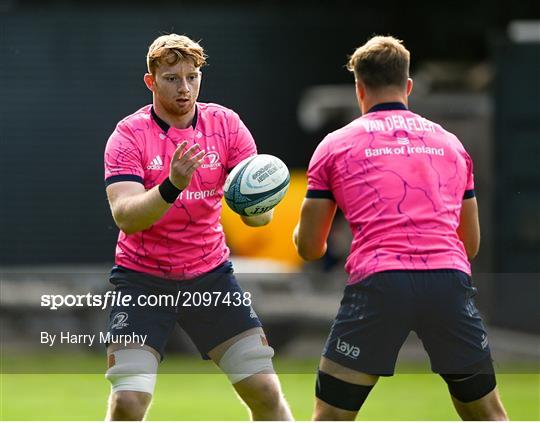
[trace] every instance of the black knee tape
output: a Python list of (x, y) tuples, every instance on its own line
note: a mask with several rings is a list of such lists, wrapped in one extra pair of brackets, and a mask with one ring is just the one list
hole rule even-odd
[(373, 386), (358, 385), (343, 381), (319, 370), (316, 383), (316, 397), (325, 402), (335, 407), (350, 411), (358, 411), (361, 407), (369, 394)]
[(491, 357), (478, 364), (478, 369), (475, 373), (453, 374), (440, 374), (445, 381), (452, 396), (458, 400), (465, 403), (474, 401), (483, 397), (492, 391), (496, 386), (496, 379), (491, 359)]

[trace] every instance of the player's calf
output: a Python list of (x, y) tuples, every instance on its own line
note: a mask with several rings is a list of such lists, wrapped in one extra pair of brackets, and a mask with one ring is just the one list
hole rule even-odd
[(508, 416), (500, 399), (497, 388), (496, 388), (483, 397), (477, 400), (465, 403), (458, 400), (452, 396), (452, 400), (456, 410), (462, 419), (468, 421), (504, 421), (508, 420)]

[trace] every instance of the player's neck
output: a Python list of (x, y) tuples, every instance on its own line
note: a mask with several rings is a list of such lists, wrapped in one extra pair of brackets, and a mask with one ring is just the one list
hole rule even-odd
[(155, 112), (160, 119), (161, 119), (171, 127), (180, 129), (184, 129), (188, 128), (192, 125), (196, 110), (195, 105), (190, 112), (179, 116), (171, 115), (158, 104), (154, 103), (153, 106)]
[(401, 95), (397, 93), (382, 93), (375, 95), (366, 95), (361, 103), (361, 108), (362, 114), (366, 113), (373, 107), (379, 104), (386, 103), (401, 103), (408, 107), (408, 99), (406, 94)]

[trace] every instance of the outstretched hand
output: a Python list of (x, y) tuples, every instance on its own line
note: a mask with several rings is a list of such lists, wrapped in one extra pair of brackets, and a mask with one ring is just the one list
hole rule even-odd
[(206, 151), (200, 149), (199, 144), (195, 144), (185, 151), (188, 142), (184, 141), (178, 146), (171, 159), (169, 177), (171, 181), (177, 188), (182, 190), (186, 188), (191, 181), (192, 176), (195, 171), (202, 163), (202, 159)]

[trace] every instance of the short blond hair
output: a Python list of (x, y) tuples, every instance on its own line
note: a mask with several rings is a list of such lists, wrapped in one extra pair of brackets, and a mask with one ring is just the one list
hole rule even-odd
[(405, 47), (402, 41), (390, 36), (374, 36), (363, 45), (357, 48), (355, 52), (350, 56), (347, 66), (348, 70), (354, 73), (355, 77), (364, 83), (368, 88), (377, 89), (389, 86), (405, 87), (409, 76), (410, 53)]
[(149, 73), (154, 74), (158, 67), (164, 63), (170, 65), (174, 65), (182, 60), (191, 59), (196, 67), (200, 67), (206, 64), (206, 55), (203, 48), (196, 42), (184, 35), (168, 34), (159, 37), (153, 41), (149, 48), (147, 56), (147, 67)]

